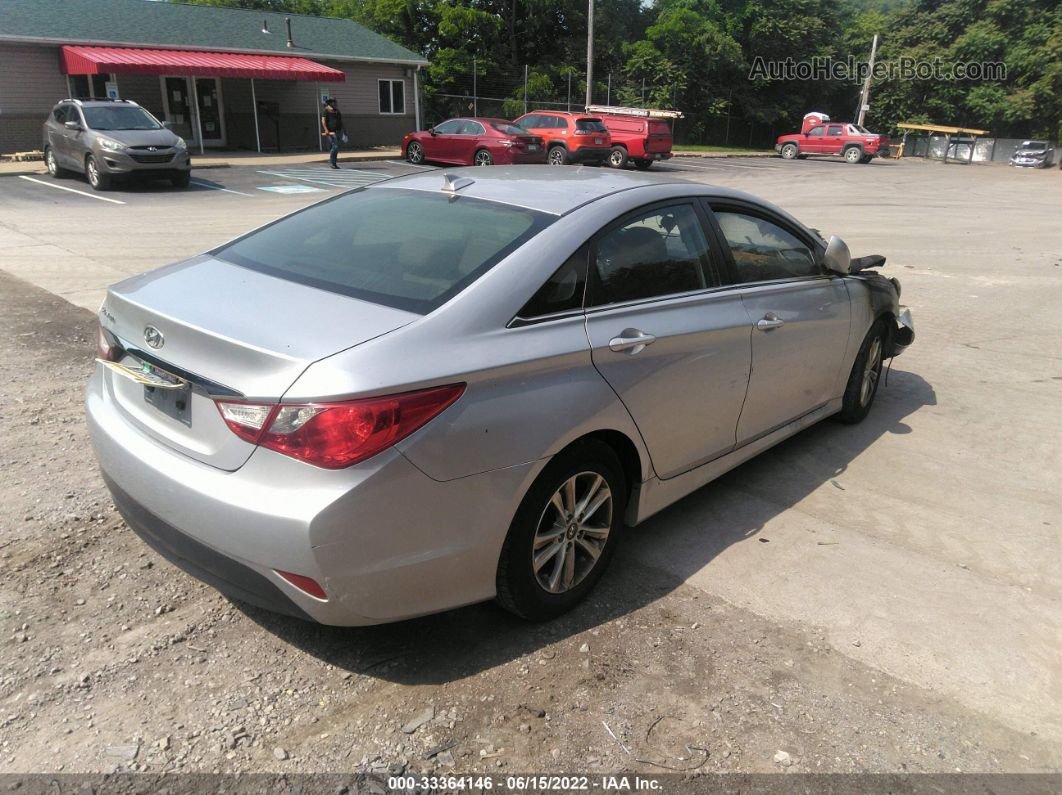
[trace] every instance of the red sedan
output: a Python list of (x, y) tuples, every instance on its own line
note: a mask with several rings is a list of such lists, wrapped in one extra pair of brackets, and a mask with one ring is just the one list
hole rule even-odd
[(546, 160), (543, 139), (506, 120), (489, 118), (454, 118), (426, 130), (409, 133), (402, 141), (403, 156), (414, 165), (427, 161), (454, 164), (483, 166), (497, 164), (544, 164)]

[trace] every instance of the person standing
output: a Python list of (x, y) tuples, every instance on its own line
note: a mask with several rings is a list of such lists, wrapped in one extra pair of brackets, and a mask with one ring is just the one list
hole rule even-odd
[(331, 169), (339, 169), (337, 161), (341, 140), (346, 138), (341, 113), (337, 108), (336, 99), (329, 97), (325, 102), (322, 118), (322, 136), (327, 138), (330, 146), (330, 153), (329, 157)]

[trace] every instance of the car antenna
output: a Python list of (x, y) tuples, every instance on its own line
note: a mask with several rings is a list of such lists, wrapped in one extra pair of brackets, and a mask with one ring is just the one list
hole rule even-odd
[(457, 191), (471, 185), (476, 181), (471, 178), (449, 174), (443, 174), (444, 184), (441, 190), (455, 195)]

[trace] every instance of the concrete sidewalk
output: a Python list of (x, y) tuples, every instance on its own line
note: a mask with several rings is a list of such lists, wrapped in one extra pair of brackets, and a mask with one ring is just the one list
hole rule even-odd
[[(210, 153), (201, 156), (193, 152), (193, 169), (203, 169), (245, 166), (262, 166), (271, 167), (328, 163), (328, 152), (313, 152), (282, 154), (261, 154), (254, 152), (234, 151)], [(402, 159), (401, 149), (397, 147), (379, 147), (374, 149), (341, 152), (339, 162), (349, 163), (379, 160)], [(11, 175), (29, 175), (45, 173), (46, 169), (42, 160), (30, 161), (6, 161), (0, 161), (0, 176)], [(775, 157), (775, 152), (718, 152), (684, 151), (676, 148), (673, 153), (675, 157), (720, 158)]]
[[(328, 152), (313, 152), (282, 154), (260, 154), (256, 152), (235, 151), (210, 153), (201, 156), (193, 152), (193, 169), (204, 169), (243, 166), (261, 166), (272, 167), (311, 164), (323, 164), (328, 162)], [(341, 152), (338, 161), (348, 163), (401, 158), (401, 150), (397, 147), (379, 147), (374, 149)], [(0, 161), (0, 176), (9, 175), (28, 175), (45, 173), (46, 169), (42, 160), (35, 161)]]

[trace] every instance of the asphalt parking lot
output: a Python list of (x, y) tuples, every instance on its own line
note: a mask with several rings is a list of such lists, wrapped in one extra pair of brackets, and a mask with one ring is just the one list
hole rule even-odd
[[(148, 556), (112, 514), (85, 447), (79, 402), (92, 344), (92, 314), (112, 281), (195, 253), (335, 192), (414, 170), (400, 161), (364, 163), (337, 172), (320, 167), (201, 169), (186, 192), (158, 182), (96, 194), (80, 179), (0, 177), (0, 268), (27, 283), (4, 278), (0, 426), (12, 441), (3, 463), (11, 488), (0, 509), (0, 550), (15, 574), (0, 586), (0, 769), (111, 769), (115, 747), (145, 749), (117, 763), (151, 770), (372, 769), (404, 758), (403, 769), (438, 769), (440, 752), (455, 756), (455, 769), (562, 770), (674, 769), (675, 747), (706, 748), (702, 771), (1057, 772), (1062, 766), (1062, 446), (1062, 172), (901, 161), (854, 166), (832, 161), (677, 158), (651, 171), (743, 189), (773, 201), (824, 233), (844, 236), (854, 254), (883, 253), (914, 314), (918, 340), (895, 364), (869, 418), (858, 427), (821, 423), (709, 485), (629, 533), (595, 604), (547, 627), (529, 627), (481, 606), (392, 628), (324, 631), (237, 609), (160, 561), (145, 569)], [(192, 715), (159, 684), (208, 689), (203, 714)], [(430, 736), (398, 729), (431, 704)], [(672, 721), (671, 751), (650, 741), (660, 715)], [(64, 435), (57, 442), (42, 406), (53, 409)], [(76, 709), (96, 717), (63, 726)], [(534, 717), (539, 703), (549, 709), (549, 726)]]

